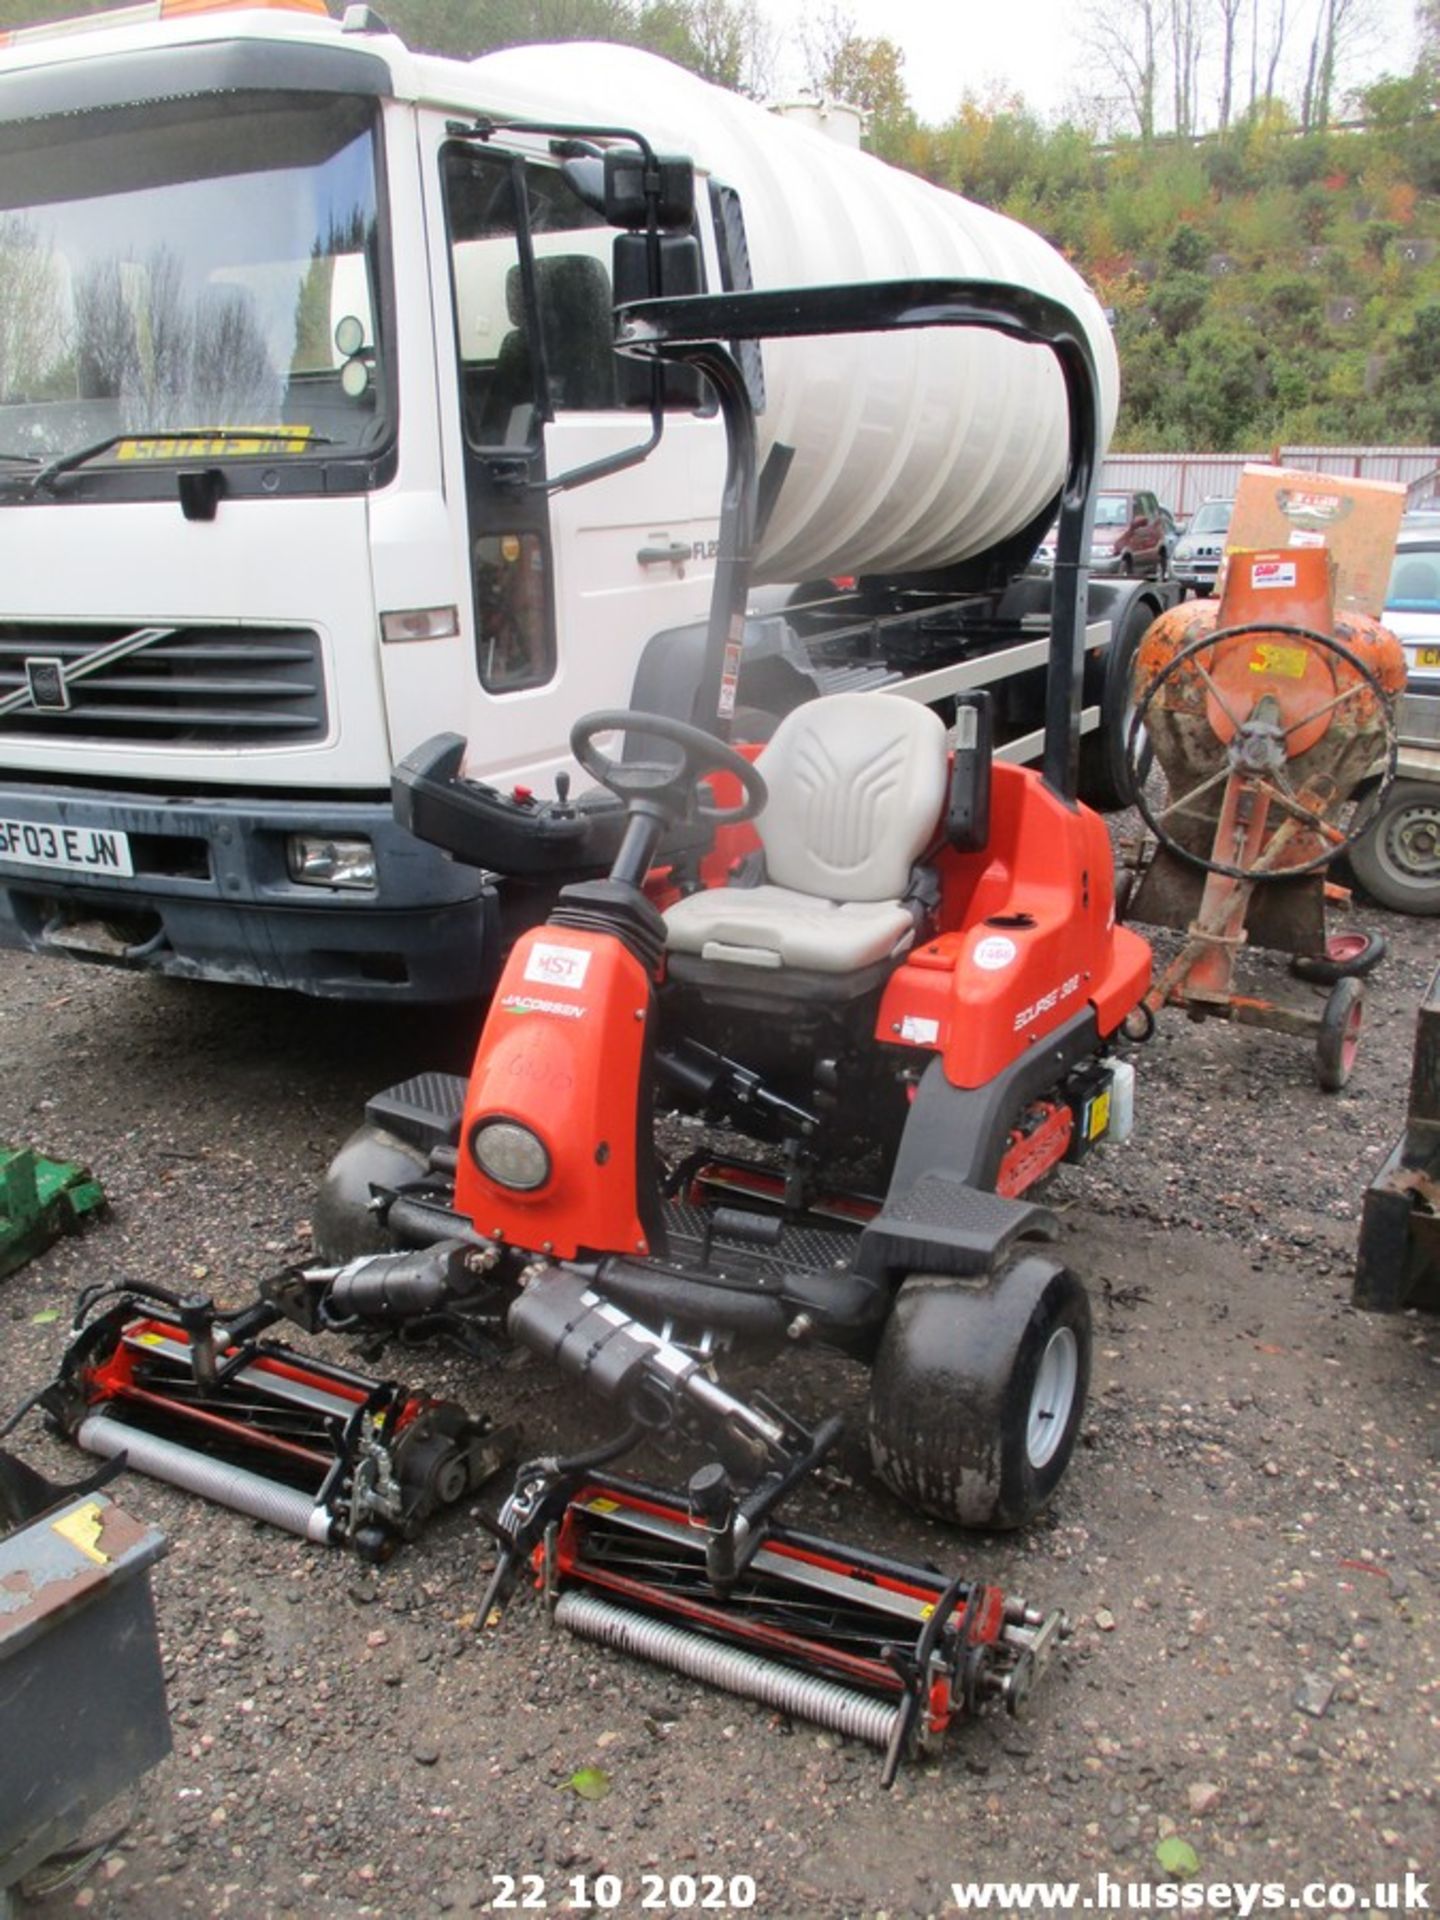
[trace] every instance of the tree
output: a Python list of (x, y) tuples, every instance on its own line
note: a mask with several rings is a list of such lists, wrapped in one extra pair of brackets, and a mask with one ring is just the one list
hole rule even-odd
[(1162, 22), (1162, 0), (1130, 0), (1128, 7), (1115, 7), (1110, 0), (1089, 0), (1081, 15), (1077, 36), (1086, 70), (1096, 87), (1095, 102), (1113, 131), (1128, 117), (1143, 145), (1149, 146), (1155, 134), (1158, 84), (1158, 48)]
[(634, 39), (641, 45), (672, 60), (713, 83), (760, 99), (772, 92), (776, 55), (776, 36), (772, 26), (760, 13), (757, 0), (645, 0), (634, 26)]
[(887, 37), (866, 38), (857, 33), (853, 17), (834, 4), (801, 27), (799, 37), (808, 85), (819, 94), (860, 108), (867, 114), (869, 145), (886, 158), (897, 159), (917, 124), (902, 74), (903, 56), (897, 44)]
[(1182, 138), (1196, 132), (1200, 27), (1197, 0), (1168, 0), (1174, 132)]
[(1263, 82), (1261, 78), (1260, 32), (1261, 0), (1252, 0), (1251, 64), (1249, 105), (1252, 115), (1261, 102), (1275, 99), (1278, 67), (1286, 39), (1287, 0), (1277, 0), (1266, 42)]
[[(1223, 134), (1228, 130), (1232, 113), (1234, 94), (1234, 67), (1239, 20), (1244, 0), (1216, 0), (1221, 26), (1220, 81), (1217, 118), (1219, 131)], [(1258, 0), (1252, 0), (1252, 10), (1258, 17)]]

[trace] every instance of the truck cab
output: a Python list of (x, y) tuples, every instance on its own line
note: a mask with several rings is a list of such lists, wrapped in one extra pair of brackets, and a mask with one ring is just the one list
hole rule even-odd
[[(573, 712), (628, 695), (633, 633), (693, 617), (704, 603), (722, 454), (694, 397), (678, 406), (655, 458), (550, 500), (546, 480), (646, 440), (648, 394), (623, 390), (610, 340), (612, 230), (569, 186), (546, 137), (466, 138), (404, 48), (304, 11), (136, 19), (13, 39), (0, 56), (0, 319), (0, 931), (7, 943), (123, 960), (146, 954), (172, 972), (367, 996), (451, 997), (476, 988), (494, 893), (395, 826), (388, 801), (391, 765), (445, 717), (490, 744), (492, 777), (523, 786), (564, 765)], [(558, 632), (588, 634), (561, 657)]]
[[(165, 972), (355, 998), (461, 1000), (484, 990), (500, 957), (496, 884), (406, 833), (390, 811), (391, 769), (441, 729), (468, 741), (468, 773), (522, 806), (574, 770), (567, 735), (579, 713), (634, 704), (642, 687), (682, 700), (687, 645), (710, 599), (725, 441), (706, 389), (680, 368), (660, 385), (613, 349), (617, 299), (845, 279), (857, 257), (879, 278), (916, 233), (942, 272), (984, 233), (1000, 275), (1053, 290), (1085, 312), (1095, 335), (1107, 432), (1115, 410), (1114, 352), (1097, 306), (1067, 266), (1025, 229), (772, 117), (634, 49), (537, 47), (465, 61), (414, 54), (360, 5), (336, 22), (313, 0), (251, 6), (145, 3), (0, 39), (0, 944)], [(936, 594), (882, 647), (852, 636), (821, 663), (781, 622), (746, 630), (789, 702), (849, 674), (942, 702), (958, 690), (935, 669), (993, 647), (996, 630), (1032, 647), (1039, 604), (974, 636), (959, 627), (998, 606), (1052, 514), (1063, 464), (1059, 376), (1001, 340), (971, 366), (897, 342), (891, 355), (815, 341), (749, 359), (771, 488), (756, 577), (791, 583), (854, 566), (892, 607), (919, 581), (965, 615), (936, 623)], [(657, 153), (693, 155), (694, 195), (624, 223), (600, 190), (607, 152)], [(595, 98), (636, 127), (593, 127)]]

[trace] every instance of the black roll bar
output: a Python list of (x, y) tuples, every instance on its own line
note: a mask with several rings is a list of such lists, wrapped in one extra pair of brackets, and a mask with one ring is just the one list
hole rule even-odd
[(1098, 380), (1089, 342), (1075, 313), (1055, 299), (1015, 284), (971, 279), (929, 279), (849, 284), (638, 301), (616, 308), (618, 350), (640, 357), (682, 360), (698, 368), (713, 385), (726, 426), (728, 451), (717, 563), (707, 635), (702, 713), (713, 717), (715, 731), (727, 738), (734, 709), (754, 541), (757, 464), (754, 408), (729, 342), (831, 334), (901, 331), (942, 326), (978, 326), (1051, 351), (1059, 362), (1068, 400), (1069, 440), (1053, 584), (1042, 776), (1049, 788), (1072, 802), (1078, 787), (1086, 582), (1095, 483), (1098, 475)]

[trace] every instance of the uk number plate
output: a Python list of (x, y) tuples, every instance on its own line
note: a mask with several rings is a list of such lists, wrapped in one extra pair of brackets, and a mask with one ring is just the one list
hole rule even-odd
[(1427, 669), (1440, 668), (1440, 646), (1428, 645), (1422, 645), (1416, 649), (1415, 664), (1418, 668)]
[(128, 839), (124, 832), (43, 822), (0, 819), (0, 864), (128, 877), (134, 874)]

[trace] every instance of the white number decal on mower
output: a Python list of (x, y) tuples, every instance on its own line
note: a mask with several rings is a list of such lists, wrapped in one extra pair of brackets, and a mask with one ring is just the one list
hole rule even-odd
[(988, 936), (979, 941), (973, 951), (974, 965), (985, 971), (998, 971), (1010, 965), (1016, 957), (1018, 949), (1013, 941), (1002, 936)]

